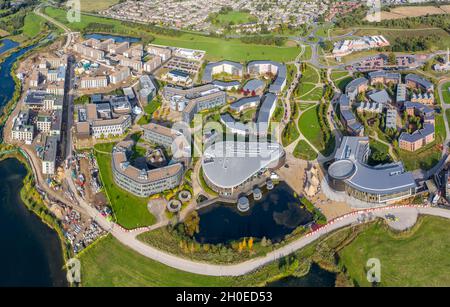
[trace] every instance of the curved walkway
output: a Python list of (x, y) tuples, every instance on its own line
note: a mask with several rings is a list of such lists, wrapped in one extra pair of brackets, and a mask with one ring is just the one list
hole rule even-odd
[[(359, 223), (360, 213), (373, 212), (374, 216), (383, 217), (387, 214), (396, 214), (400, 215), (417, 214), (424, 214), (443, 217), (450, 219), (450, 210), (437, 208), (408, 206), (400, 207), (391, 207), (354, 212), (332, 221), (323, 227), (261, 257), (249, 260), (238, 264), (228, 265), (216, 265), (190, 260), (173, 255), (157, 249), (140, 241), (136, 237), (137, 235), (161, 226), (157, 224), (149, 227), (145, 227), (131, 231), (126, 230), (114, 223), (110, 222), (76, 194), (75, 194), (79, 203), (98, 224), (113, 235), (118, 240), (123, 244), (142, 255), (176, 269), (202, 275), (219, 276), (240, 276), (251, 272), (262, 266), (286, 256), (308, 245), (322, 237), (332, 232), (341, 228)], [(73, 181), (70, 178), (68, 181), (71, 188), (75, 188)]]

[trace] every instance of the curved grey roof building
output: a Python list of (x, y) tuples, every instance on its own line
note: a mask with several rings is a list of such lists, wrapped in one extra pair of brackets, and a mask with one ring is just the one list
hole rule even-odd
[(217, 192), (222, 193), (231, 193), (235, 192), (237, 188), (248, 182), (252, 181), (253, 177), (263, 170), (268, 169), (274, 169), (280, 167), (284, 162), (285, 153), (283, 148), (279, 143), (257, 142), (241, 142), (228, 141), (224, 142), (219, 142), (212, 145), (205, 150), (202, 160), (202, 167), (205, 180), (209, 186)]
[(405, 171), (402, 163), (397, 163), (385, 164), (374, 166), (369, 166), (367, 162), (370, 152), (369, 141), (368, 137), (344, 137), (340, 146), (335, 155), (335, 162), (331, 164), (328, 170), (328, 180), (332, 188), (339, 191), (344, 191), (349, 195), (355, 198), (369, 203), (386, 204), (392, 203), (415, 195), (417, 185), (412, 174)]

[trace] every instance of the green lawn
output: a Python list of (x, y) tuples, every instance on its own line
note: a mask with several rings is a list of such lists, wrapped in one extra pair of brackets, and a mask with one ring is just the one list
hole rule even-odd
[(341, 79), (336, 82), (336, 86), (342, 91), (345, 91), (345, 88), (348, 83), (353, 80), (353, 78), (349, 76), (350, 77), (345, 77)]
[(312, 53), (311, 47), (308, 45), (304, 45), (304, 52), (300, 58), (300, 60), (306, 61), (311, 59)]
[(442, 85), (442, 94), (444, 101), (444, 103), (449, 104), (450, 104), (450, 82), (447, 82)]
[(294, 157), (301, 159), (310, 161), (313, 160), (317, 159), (317, 154), (305, 140), (300, 140), (297, 144), (295, 148), (293, 153)]
[(295, 121), (290, 121), (286, 127), (282, 134), (282, 142), (283, 146), (287, 146), (296, 140), (299, 136), (300, 135), (296, 125)]
[(303, 72), (302, 70), (302, 75), (301, 82), (304, 83), (313, 83), (315, 84), (320, 82), (320, 77), (318, 71), (310, 65), (306, 65), (306, 68)]
[(399, 157), (401, 161), (402, 161), (404, 165), (406, 170), (410, 171), (420, 169), (428, 170), (438, 163), (441, 157), (441, 152), (439, 148), (437, 148), (435, 142), (432, 143), (417, 151), (411, 152), (403, 150), (399, 150)]
[(294, 92), (294, 93), (296, 97), (301, 97), (314, 89), (316, 86), (315, 84), (307, 83), (305, 83), (301, 82), (297, 87)]
[(382, 224), (376, 223), (362, 233), (339, 253), (340, 261), (346, 268), (349, 274), (359, 286), (370, 286), (366, 278), (366, 263), (369, 258), (378, 258), (381, 263), (381, 286), (450, 286), (450, 258), (448, 254), (450, 247), (450, 236), (446, 235), (450, 226), (450, 221), (442, 218), (425, 216), (421, 218), (419, 224), (409, 233), (396, 234), (389, 230)]
[(315, 244), (310, 245), (296, 253), (301, 266), (297, 269), (288, 267), (281, 261), (275, 261), (251, 273), (236, 277), (218, 277), (193, 274), (175, 269), (145, 257), (129, 249), (110, 235), (108, 235), (78, 255), (81, 262), (81, 280), (82, 286), (89, 287), (133, 286), (199, 287), (256, 286), (264, 286), (268, 281), (275, 280), (294, 273), (294, 270), (299, 270), (304, 273), (304, 267), (309, 264), (310, 259), (315, 251)]
[(308, 110), (301, 115), (299, 119), (299, 124), (298, 124), (300, 131), (304, 136), (307, 139), (317, 148), (315, 149), (321, 150), (325, 148), (323, 141), (322, 131), (319, 123), (318, 114), (319, 105)]
[(299, 103), (299, 108), (302, 112), (303, 111), (313, 106), (315, 104), (313, 103)]
[(156, 98), (151, 101), (145, 106), (144, 105), (144, 110), (143, 110), (145, 114), (142, 115), (138, 122), (139, 125), (143, 125), (148, 124), (151, 120), (153, 116), (153, 114), (161, 105), (161, 100), (157, 98)]
[(94, 286), (110, 287), (111, 286), (152, 286), (156, 287), (169, 286), (190, 287), (195, 286), (199, 287), (216, 286), (229, 286), (233, 284), (233, 278), (221, 277), (214, 277), (198, 275), (185, 272), (174, 269), (147, 258), (131, 250), (110, 235), (99, 241), (80, 256), (82, 272), (82, 285), (87, 287)]
[(96, 150), (95, 154), (98, 163), (102, 181), (106, 192), (108, 196), (118, 224), (128, 229), (131, 229), (154, 224), (156, 220), (154, 216), (148, 211), (147, 206), (148, 198), (141, 198), (133, 195), (119, 188), (114, 182), (111, 167), (111, 156), (112, 155), (98, 152), (109, 152), (112, 148), (113, 144), (110, 143), (106, 144), (98, 144), (94, 146)]
[(315, 89), (299, 97), (301, 100), (310, 101), (319, 101), (323, 96), (323, 88), (321, 87), (316, 87)]
[(439, 143), (443, 143), (443, 142), (446, 138), (446, 132), (445, 125), (444, 121), (443, 114), (435, 114), (435, 123), (436, 141)]
[(27, 14), (24, 21), (24, 25), (22, 29), (24, 35), (25, 35), (30, 38), (34, 38), (35, 37), (39, 34), (41, 33), (43, 24), (45, 20), (41, 17), (32, 12), (28, 14)]
[(331, 78), (334, 82), (335, 81), (339, 79), (343, 78), (349, 75), (347, 71), (333, 71), (331, 74)]
[(275, 61), (286, 62), (294, 60), (301, 49), (297, 46), (289, 46), (281, 47), (265, 45), (249, 44), (245, 44), (238, 39), (228, 39), (218, 38), (189, 33), (185, 33), (178, 36), (165, 36), (158, 34), (143, 31), (129, 26), (125, 26), (118, 20), (88, 15), (81, 15), (81, 21), (78, 23), (67, 23), (66, 14), (65, 10), (48, 7), (45, 11), (48, 15), (65, 24), (72, 29), (76, 31), (82, 31), (91, 23), (99, 23), (114, 26), (114, 33), (121, 34), (139, 36), (152, 36), (156, 39), (151, 43), (178, 47), (198, 49), (206, 51), (206, 60), (213, 61), (224, 59), (241, 62), (243, 61), (269, 59)]
[(251, 21), (252, 19), (252, 15), (247, 12), (235, 11), (231, 11), (224, 14), (219, 14), (216, 19), (221, 25), (227, 25), (231, 23), (235, 25), (247, 23)]

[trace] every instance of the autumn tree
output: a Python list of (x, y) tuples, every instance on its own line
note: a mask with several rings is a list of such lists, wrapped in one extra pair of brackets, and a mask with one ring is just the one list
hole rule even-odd
[(197, 211), (193, 211), (187, 216), (184, 222), (184, 228), (185, 232), (188, 236), (192, 237), (194, 234), (199, 232), (199, 225), (200, 219), (198, 214)]

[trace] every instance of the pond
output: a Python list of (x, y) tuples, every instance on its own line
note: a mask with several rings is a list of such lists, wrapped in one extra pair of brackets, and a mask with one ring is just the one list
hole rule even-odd
[(245, 213), (240, 213), (237, 209), (235, 204), (216, 203), (203, 209), (199, 210), (200, 221), (199, 232), (195, 235), (195, 239), (199, 242), (213, 244), (224, 243), (245, 237), (264, 238), (269, 239), (274, 243), (282, 241), (286, 235), (290, 233), (299, 226), (309, 224), (313, 219), (313, 215), (308, 211), (300, 206), (300, 201), (294, 195), (294, 191), (285, 183), (280, 183), (271, 191), (264, 191), (264, 195), (262, 199), (258, 201), (251, 201), (251, 207), (249, 211)]
[(140, 41), (141, 39), (139, 38), (123, 36), (106, 34), (94, 33), (90, 34), (87, 34), (83, 36), (87, 39), (93, 38), (99, 40), (104, 40), (112, 38), (113, 39), (117, 42), (121, 43), (122, 42), (128, 41), (130, 43), (136, 43)]
[(292, 276), (288, 276), (267, 284), (266, 287), (334, 287), (336, 279), (336, 274), (332, 272), (327, 271), (323, 269), (317, 264), (313, 263), (307, 275), (300, 277)]

